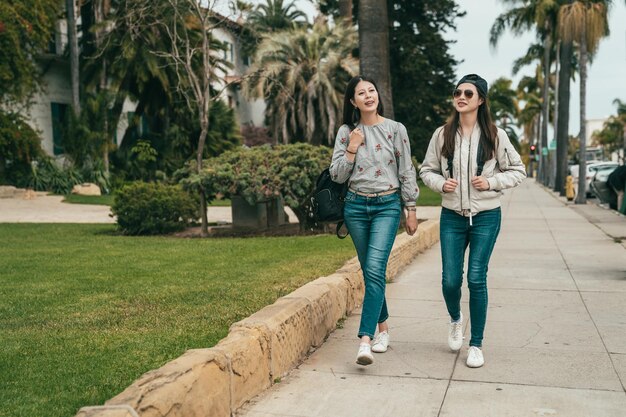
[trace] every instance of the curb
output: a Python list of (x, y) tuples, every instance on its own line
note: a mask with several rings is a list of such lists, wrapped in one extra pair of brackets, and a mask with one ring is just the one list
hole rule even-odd
[[(81, 408), (75, 417), (193, 417), (197, 416), (230, 417), (246, 402), (267, 389), (305, 359), (312, 350), (322, 345), (327, 336), (335, 329), (338, 321), (351, 313), (362, 301), (364, 286), (359, 264), (356, 256), (330, 276), (319, 278), (278, 299), (275, 303), (232, 325), (228, 335), (212, 348), (190, 350), (160, 368), (147, 372), (121, 393), (106, 402), (104, 406)], [(421, 252), (429, 248), (439, 240), (439, 221), (430, 220), (420, 224), (415, 236), (408, 236), (405, 232), (397, 237), (388, 263), (387, 278), (390, 282)]]

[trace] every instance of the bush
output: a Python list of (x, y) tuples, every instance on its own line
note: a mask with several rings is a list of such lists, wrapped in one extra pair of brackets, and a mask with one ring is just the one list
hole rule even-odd
[(18, 114), (0, 111), (0, 184), (5, 183), (16, 185), (21, 187), (27, 184), (31, 169), (31, 164), (34, 160), (44, 157), (45, 153), (41, 147), (41, 140), (38, 135), (26, 122), (23, 117)]
[(74, 185), (82, 183), (83, 179), (81, 175), (75, 168), (71, 167), (64, 169), (59, 168), (52, 159), (46, 157), (41, 159), (32, 165), (32, 168), (29, 176), (28, 187), (38, 191), (50, 191), (56, 194), (65, 195), (70, 193)]
[(113, 214), (117, 217), (117, 224), (124, 233), (130, 235), (146, 235), (165, 234), (182, 230), (197, 217), (197, 208), (191, 196), (180, 187), (156, 183), (136, 182), (121, 188), (116, 194), (114, 203), (111, 209)]
[(323, 169), (330, 165), (332, 154), (332, 148), (307, 144), (291, 144), (272, 147), (264, 146), (226, 152), (217, 157), (205, 160), (201, 174), (195, 174), (195, 164), (190, 164), (176, 176), (185, 189), (197, 191), (202, 188), (209, 201), (219, 194), (227, 198), (240, 195), (250, 204), (280, 196), (284, 199), (286, 205), (290, 207), (298, 218), (302, 230), (313, 227), (308, 216), (310, 209), (310, 198), (315, 188), (317, 178)]

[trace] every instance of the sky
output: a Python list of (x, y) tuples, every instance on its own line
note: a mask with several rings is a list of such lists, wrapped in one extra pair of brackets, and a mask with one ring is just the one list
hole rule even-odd
[[(469, 73), (478, 73), (490, 83), (502, 76), (513, 79), (515, 85), (525, 75), (534, 75), (534, 67), (528, 66), (514, 77), (511, 70), (514, 61), (525, 54), (529, 46), (534, 40), (534, 34), (530, 33), (520, 37), (514, 37), (509, 31), (505, 32), (495, 49), (489, 46), (489, 31), (494, 21), (505, 9), (499, 0), (455, 0), (467, 14), (456, 22), (456, 31), (447, 33), (444, 38), (457, 41), (450, 47), (450, 53), (461, 62), (456, 71), (458, 78)], [(622, 0), (613, 1), (609, 19), (610, 36), (602, 40), (597, 53), (588, 70), (587, 91), (587, 120), (605, 118), (616, 113), (616, 107), (612, 101), (617, 98), (626, 101), (626, 23), (626, 6)], [(579, 129), (579, 84), (576, 76), (576, 81), (571, 83), (570, 115), (569, 133), (577, 136)], [(308, 15), (310, 21), (317, 13), (314, 0), (295, 0), (296, 6)], [(264, 3), (264, 0), (250, 0), (253, 4)]]

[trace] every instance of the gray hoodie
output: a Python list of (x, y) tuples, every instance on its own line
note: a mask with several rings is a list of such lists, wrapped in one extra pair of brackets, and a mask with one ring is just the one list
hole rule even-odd
[(515, 187), (526, 177), (525, 168), (520, 156), (511, 143), (505, 131), (498, 128), (498, 137), (496, 153), (496, 157), (485, 162), (482, 175), (489, 182), (490, 190), (480, 191), (471, 186), (471, 178), (476, 175), (477, 167), (477, 155), (480, 136), (480, 129), (477, 123), (470, 136), (469, 141), (461, 137), (460, 133), (456, 134), (455, 151), (453, 161), (453, 176), (459, 183), (454, 192), (446, 193), (442, 192), (445, 181), (450, 177), (447, 160), (442, 154), (443, 139), (443, 127), (437, 128), (432, 137), (425, 158), (419, 173), (425, 185), (433, 190), (442, 194), (442, 206), (462, 214), (474, 214), (499, 207), (502, 190)]

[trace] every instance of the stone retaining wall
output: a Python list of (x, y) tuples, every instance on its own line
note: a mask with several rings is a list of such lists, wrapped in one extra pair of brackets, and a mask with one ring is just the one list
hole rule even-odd
[[(335, 328), (338, 321), (348, 315), (361, 303), (364, 291), (361, 269), (354, 257), (332, 275), (316, 279), (250, 316), (232, 325), (228, 335), (212, 348), (191, 350), (160, 368), (146, 373), (120, 394), (107, 401), (104, 406), (81, 408), (75, 417), (230, 417), (243, 404), (265, 390), (305, 359), (312, 349), (318, 348)], [(404, 233), (397, 237), (388, 265), (388, 280), (392, 279), (421, 252), (436, 243), (439, 238), (439, 221), (430, 220), (420, 224), (417, 235), (409, 236)]]

